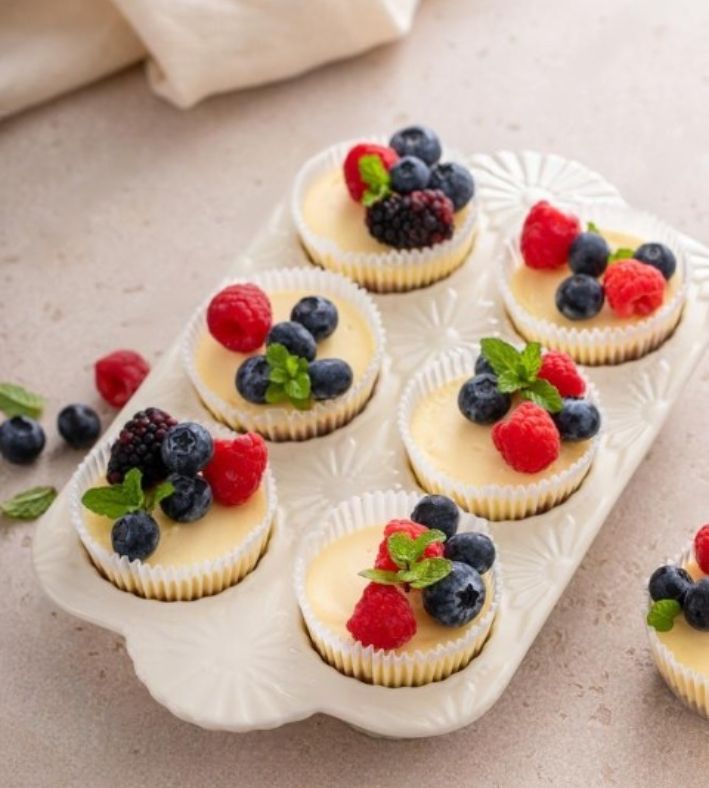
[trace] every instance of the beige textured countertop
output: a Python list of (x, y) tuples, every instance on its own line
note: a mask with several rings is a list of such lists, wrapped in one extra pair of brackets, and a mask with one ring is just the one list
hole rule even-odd
[[(65, 483), (79, 456), (60, 446), (51, 423), (57, 408), (72, 400), (97, 404), (90, 371), (93, 359), (117, 346), (137, 347), (153, 362), (285, 191), (303, 157), (335, 140), (420, 119), (436, 126), (448, 143), (464, 150), (535, 149), (575, 157), (608, 176), (630, 201), (656, 212), (680, 229), (708, 242), (709, 10), (703, 0), (597, 0), (593, 2), (425, 0), (413, 35), (403, 43), (274, 87), (218, 98), (184, 115), (152, 97), (137, 69), (8, 121), (0, 130), (0, 377), (19, 381), (49, 396), (49, 448), (30, 471), (0, 463), (0, 491), (4, 497), (35, 483)], [(0, 782), (5, 786), (369, 786), (707, 785), (709, 727), (672, 698), (652, 666), (641, 621), (642, 579), (709, 517), (709, 468), (707, 461), (709, 362), (694, 378), (503, 697), (485, 717), (468, 729), (440, 739), (400, 743), (372, 740), (323, 715), (270, 732), (230, 735), (199, 730), (174, 718), (152, 700), (136, 678), (120, 637), (66, 616), (44, 597), (31, 566), (32, 524), (0, 524)]]

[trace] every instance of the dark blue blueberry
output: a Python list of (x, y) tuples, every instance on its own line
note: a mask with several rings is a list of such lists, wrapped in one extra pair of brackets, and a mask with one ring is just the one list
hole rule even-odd
[(418, 502), (411, 515), (412, 520), (431, 529), (436, 529), (445, 533), (447, 539), (453, 537), (457, 530), (461, 513), (456, 503), (448, 497), (441, 495), (427, 495)]
[(422, 598), (424, 609), (441, 624), (452, 627), (460, 627), (470, 622), (482, 609), (486, 596), (486, 589), (480, 573), (467, 564), (453, 561), (451, 572), (441, 580), (423, 589)]
[(33, 419), (23, 416), (15, 416), (0, 424), (0, 453), (5, 460), (17, 464), (27, 464), (32, 462), (41, 452), (45, 444), (45, 434), (43, 428)]
[(207, 512), (212, 502), (212, 491), (208, 482), (200, 476), (191, 476), (174, 473), (168, 477), (167, 481), (172, 483), (174, 487), (174, 493), (161, 500), (160, 505), (164, 513), (173, 520), (183, 523), (193, 522), (202, 518)]
[(338, 311), (334, 304), (328, 299), (321, 296), (308, 296), (301, 299), (294, 307), (291, 313), (291, 320), (301, 324), (314, 338), (318, 342), (328, 337), (336, 330), (338, 323)]
[(353, 373), (349, 364), (341, 359), (323, 359), (314, 361), (309, 364), (308, 371), (311, 382), (311, 389), (312, 397), (317, 400), (326, 400), (342, 395), (349, 389), (353, 381)]
[(555, 299), (557, 308), (564, 316), (571, 320), (582, 320), (591, 318), (600, 312), (603, 306), (605, 297), (602, 285), (593, 277), (586, 274), (575, 274), (561, 282), (557, 290)]
[(414, 156), (404, 156), (395, 163), (389, 171), (392, 191), (402, 194), (407, 194), (413, 191), (427, 189), (431, 175), (431, 171), (425, 162)]
[(93, 409), (83, 404), (72, 404), (63, 408), (57, 416), (57, 428), (59, 433), (70, 446), (77, 449), (89, 447), (95, 442), (101, 432), (101, 425), (99, 417)]
[(487, 572), (493, 565), (496, 555), (494, 544), (488, 536), (479, 532), (460, 532), (444, 543), (444, 556), (450, 560), (467, 564), (481, 574)]
[(485, 373), (479, 374), (465, 382), (460, 389), (458, 397), (458, 406), (462, 414), (469, 420), (478, 424), (491, 424), (502, 418), (508, 411), (511, 405), (511, 398), (509, 394), (501, 393), (497, 388), (497, 378), (493, 375)]
[(666, 565), (660, 567), (654, 572), (650, 578), (648, 587), (651, 598), (655, 601), (663, 599), (674, 599), (682, 603), (685, 597), (687, 592), (694, 582), (687, 571), (680, 567), (673, 565)]
[(395, 150), (400, 157), (409, 156), (417, 157), (430, 166), (439, 160), (442, 152), (440, 140), (434, 131), (424, 126), (411, 126), (399, 130), (390, 138), (389, 146)]
[(684, 614), (687, 621), (690, 625), (696, 629), (704, 631), (709, 630), (709, 578), (703, 578), (691, 586), (687, 591), (684, 599), (683, 608)]
[(674, 254), (668, 247), (660, 243), (653, 242), (642, 244), (634, 253), (633, 258), (658, 269), (666, 280), (669, 280), (675, 272), (676, 268), (676, 259)]
[(476, 360), (475, 364), (474, 369), (476, 375), (485, 374), (489, 374), (495, 376), (496, 373), (491, 365), (484, 355), (480, 354)]
[(271, 329), (266, 340), (266, 345), (277, 344), (284, 345), (291, 354), (304, 358), (310, 362), (316, 357), (316, 343), (314, 337), (304, 326), (297, 322), (293, 321), (284, 321), (274, 325)]
[(570, 248), (568, 261), (571, 269), (575, 274), (585, 274), (596, 278), (602, 275), (607, 266), (610, 250), (606, 241), (598, 232), (581, 232), (574, 240)]
[(163, 462), (170, 471), (181, 474), (194, 475), (199, 471), (211, 460), (214, 450), (213, 440), (208, 430), (198, 424), (190, 422), (182, 422), (171, 428), (162, 443), (161, 448), (161, 454)]
[(263, 404), (266, 400), (266, 394), (269, 384), (270, 367), (264, 355), (258, 355), (247, 358), (238, 368), (235, 381), (237, 390), (244, 399), (255, 404)]
[(157, 523), (151, 515), (144, 511), (137, 511), (125, 515), (114, 523), (111, 533), (113, 550), (121, 556), (126, 556), (130, 561), (146, 559), (154, 552), (158, 545), (160, 538), (160, 533)]
[(572, 442), (586, 440), (594, 436), (599, 432), (601, 424), (601, 417), (597, 407), (588, 401), (582, 399), (564, 398), (562, 410), (551, 415), (559, 431), (562, 440)]
[(472, 175), (468, 169), (458, 163), (439, 163), (432, 168), (428, 189), (441, 189), (452, 202), (455, 211), (460, 210), (471, 200), (475, 192), (475, 183)]

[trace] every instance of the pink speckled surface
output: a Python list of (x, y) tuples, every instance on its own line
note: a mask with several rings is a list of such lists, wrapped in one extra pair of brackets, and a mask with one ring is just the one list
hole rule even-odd
[[(704, 3), (613, 0), (569, 3), (425, 0), (414, 33), (406, 42), (283, 84), (216, 99), (184, 115), (152, 97), (137, 69), (6, 122), (0, 130), (0, 379), (14, 379), (48, 395), (49, 448), (32, 470), (0, 465), (1, 497), (37, 483), (65, 483), (79, 456), (61, 447), (51, 426), (56, 411), (69, 400), (96, 402), (90, 372), (93, 358), (119, 345), (136, 347), (153, 361), (282, 196), (304, 156), (333, 141), (419, 119), (432, 123), (455, 148), (476, 151), (530, 148), (577, 158), (611, 179), (629, 201), (659, 214), (684, 232), (709, 241), (709, 221), (704, 210), (709, 172), (706, 131), (709, 126), (709, 12)], [(704, 362), (500, 702), (476, 725), (441, 739), (398, 743), (370, 739), (329, 718), (318, 717), (274, 731), (239, 736), (206, 732), (177, 720), (151, 700), (135, 676), (120, 639), (59, 612), (42, 594), (31, 567), (32, 524), (0, 523), (0, 744), (3, 786), (168, 786), (531, 785), (706, 786), (708, 726), (671, 697), (653, 668), (641, 623), (642, 579), (666, 556), (676, 553), (708, 514), (709, 478), (705, 445), (709, 364)]]

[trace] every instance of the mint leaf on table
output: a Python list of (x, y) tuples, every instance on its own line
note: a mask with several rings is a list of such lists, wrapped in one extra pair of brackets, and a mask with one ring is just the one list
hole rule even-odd
[(269, 366), (269, 383), (265, 397), (267, 404), (281, 404), (289, 401), (295, 408), (303, 410), (308, 409), (312, 406), (311, 397), (311, 382), (308, 370), (308, 363), (307, 359), (291, 354), (284, 345), (277, 343), (268, 346), (266, 353), (266, 359)]
[(27, 416), (37, 420), (41, 415), (44, 407), (44, 399), (39, 395), (29, 391), (18, 385), (10, 383), (0, 383), (0, 410), (9, 417), (18, 416)]
[(377, 154), (367, 154), (360, 158), (358, 164), (359, 173), (362, 180), (368, 187), (362, 197), (362, 202), (365, 207), (369, 207), (375, 202), (386, 197), (391, 193), (390, 176), (381, 159)]
[(607, 262), (612, 263), (620, 260), (631, 259), (634, 257), (635, 250), (625, 247), (617, 248), (609, 257)]
[(83, 505), (92, 512), (113, 519), (117, 519), (128, 513), (145, 508), (145, 496), (141, 487), (142, 472), (136, 468), (132, 468), (126, 475), (122, 483), (113, 485), (91, 488), (84, 493), (81, 500)]
[(543, 408), (552, 413), (557, 413), (561, 411), (563, 407), (563, 402), (557, 388), (547, 381), (542, 379), (537, 379), (521, 390), (520, 394), (523, 398), (533, 402)]
[(21, 492), (8, 500), (0, 502), (0, 511), (9, 518), (25, 520), (33, 520), (45, 513), (57, 496), (56, 488), (49, 486), (37, 486)]
[(676, 599), (661, 599), (653, 603), (648, 612), (646, 619), (647, 624), (659, 632), (663, 632), (670, 631), (673, 626), (674, 620), (681, 611), (681, 605)]

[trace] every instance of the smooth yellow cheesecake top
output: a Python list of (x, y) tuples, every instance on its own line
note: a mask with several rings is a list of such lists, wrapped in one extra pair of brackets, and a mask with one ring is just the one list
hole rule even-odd
[[(142, 562), (146, 564), (177, 567), (220, 558), (240, 546), (267, 515), (268, 499), (264, 483), (244, 504), (228, 507), (213, 503), (203, 518), (191, 523), (177, 523), (165, 515), (159, 505), (152, 513), (160, 528), (160, 541), (154, 553)], [(84, 508), (83, 519), (92, 538), (108, 551), (113, 551), (111, 540), (111, 531), (114, 520), (94, 513)]]
[[(314, 558), (308, 568), (305, 580), (305, 594), (315, 616), (329, 631), (346, 640), (355, 642), (345, 626), (369, 581), (358, 575), (360, 571), (374, 566), (379, 544), (383, 540), (384, 523), (356, 530), (330, 543)], [(491, 571), (482, 576), (487, 590), (486, 599), (478, 616), (463, 627), (453, 628), (440, 624), (423, 609), (421, 591), (411, 590), (407, 595), (417, 623), (417, 631), (413, 638), (400, 649), (392, 650), (392, 653), (411, 653), (417, 650), (424, 651), (463, 636), (490, 608), (493, 596)]]
[[(598, 315), (586, 320), (573, 321), (567, 318), (556, 308), (555, 299), (556, 290), (563, 280), (574, 274), (567, 265), (554, 269), (534, 269), (520, 262), (511, 275), (509, 284), (512, 294), (519, 305), (532, 315), (557, 325), (579, 329), (592, 328), (616, 328), (631, 325), (646, 319), (651, 316), (633, 316), (626, 318), (619, 317), (610, 307), (606, 301)], [(602, 229), (601, 233), (608, 243), (612, 251), (621, 248), (637, 249), (644, 241), (636, 237), (614, 231)], [(681, 273), (678, 269), (666, 285), (663, 304), (671, 300), (681, 285)]]
[[(316, 293), (304, 290), (290, 290), (268, 293), (273, 313), (273, 323), (289, 320), (292, 309), (301, 298), (312, 295), (323, 295), (334, 303), (338, 311), (338, 325), (334, 333), (317, 344), (317, 359), (338, 358), (348, 362), (353, 371), (353, 386), (362, 378), (375, 354), (376, 346), (374, 334), (366, 319), (354, 305), (329, 293)], [(205, 326), (196, 346), (195, 365), (197, 373), (207, 387), (224, 401), (242, 411), (258, 413), (271, 406), (251, 403), (241, 397), (236, 388), (235, 379), (238, 368), (247, 357), (265, 352), (263, 347), (251, 354), (244, 354), (229, 350), (214, 339)], [(290, 403), (281, 403), (277, 408), (294, 409)]]
[[(550, 466), (535, 475), (516, 471), (505, 462), (493, 443), (491, 432), (493, 425), (478, 425), (465, 418), (461, 413), (457, 404), (459, 390), (467, 378), (462, 377), (443, 385), (421, 400), (413, 411), (410, 427), (412, 438), (419, 449), (436, 468), (450, 478), (469, 485), (481, 486), (490, 484), (505, 485), (521, 485), (533, 483), (565, 470), (575, 463), (588, 450), (590, 441), (568, 442), (562, 441), (560, 455)], [(521, 401), (517, 397), (513, 397), (512, 407), (508, 413)]]

